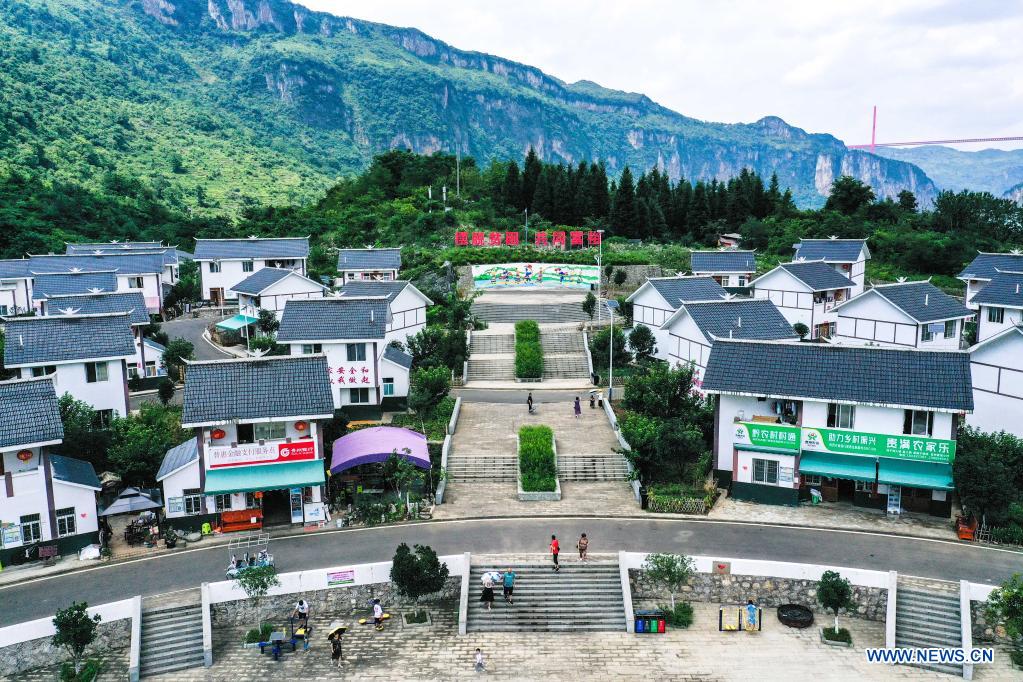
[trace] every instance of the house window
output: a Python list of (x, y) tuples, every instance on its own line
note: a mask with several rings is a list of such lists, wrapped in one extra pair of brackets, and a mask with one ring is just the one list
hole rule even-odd
[(188, 515), (195, 515), (201, 513), (201, 495), (199, 489), (183, 489), (184, 507), (184, 512)]
[(219, 494), (215, 496), (215, 510), (218, 512), (226, 511), (231, 509), (231, 494)]
[(956, 320), (949, 320), (945, 322), (944, 331), (944, 339), (951, 339), (955, 337), (956, 333), (956, 329), (957, 325)]
[(267, 422), (265, 423), (258, 423), (253, 426), (256, 440), (281, 440), (285, 438), (285, 422)]
[(904, 434), (924, 436), (931, 436), (933, 431), (934, 412), (918, 410), (905, 410), (904, 425)]
[(771, 460), (753, 459), (753, 480), (756, 483), (773, 484), (778, 484), (778, 462)]
[(928, 342), (932, 340), (934, 335), (931, 329), (929, 324), (924, 324), (920, 326), (921, 333), (920, 337), (922, 342)]
[(801, 475), (801, 479), (802, 483), (806, 485), (817, 486), (821, 485), (823, 480), (822, 476), (809, 474)]
[(6, 305), (0, 305), (0, 315), (1, 315), (5, 316), (9, 314), (9, 307)]
[(351, 343), (347, 345), (347, 361), (351, 362), (360, 361), (366, 361), (366, 344), (362, 343)]
[(369, 403), (369, 388), (349, 388), (350, 402), (354, 404), (363, 403)]
[(145, 366), (145, 375), (148, 377), (156, 377), (158, 374), (158, 370), (156, 361), (146, 361)]
[(302, 354), (314, 354), (322, 352), (322, 344), (302, 344)]
[(219, 261), (211, 261), (209, 264), (209, 273), (221, 273), (221, 266)]
[(1004, 309), (999, 307), (989, 307), (987, 310), (987, 319), (989, 322), (1001, 324), (1004, 320)]
[(113, 420), (114, 416), (114, 411), (111, 409), (107, 409), (103, 410), (98, 410), (94, 411), (94, 425), (102, 428), (109, 427)]
[(139, 276), (128, 277), (128, 289), (143, 289), (144, 286), (143, 281), (143, 277)]
[(250, 260), (242, 261), (242, 267), (243, 271), (248, 273), (253, 272), (254, 268), (254, 262)]
[(76, 516), (74, 507), (59, 509), (55, 511), (56, 522), (57, 524), (58, 537), (63, 537), (76, 534)]
[(740, 287), (745, 287), (747, 282), (747, 277), (744, 275), (739, 275), (737, 279), (737, 286)]
[(383, 396), (394, 396), (394, 382), (393, 378), (382, 378), (383, 390)]
[(95, 362), (93, 363), (86, 363), (86, 377), (87, 383), (91, 383), (104, 382), (108, 380), (108, 366), (106, 362)]
[(837, 428), (850, 429), (854, 428), (855, 412), (855, 405), (850, 405), (830, 403), (828, 406), (828, 428)]
[(249, 444), (255, 442), (254, 429), (254, 424), (236, 424), (236, 435), (238, 444)]
[(259, 506), (257, 499), (254, 492), (245, 492), (245, 506), (247, 509), (258, 508)]
[(855, 491), (858, 492), (874, 493), (874, 483), (871, 481), (860, 481), (858, 480), (854, 482), (855, 484)]
[(51, 366), (33, 367), (32, 370), (32, 377), (40, 377), (52, 374), (56, 372), (56, 366), (49, 365)]
[(40, 514), (33, 514), (20, 517), (21, 534), (22, 542), (25, 544), (41, 541), (41, 535)]

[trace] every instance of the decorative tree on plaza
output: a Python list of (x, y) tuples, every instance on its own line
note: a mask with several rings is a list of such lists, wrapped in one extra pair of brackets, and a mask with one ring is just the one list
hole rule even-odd
[(665, 553), (649, 554), (643, 567), (645, 577), (668, 591), (670, 595), (672, 611), (676, 606), (675, 597), (689, 581), (694, 571), (694, 562), (692, 558), (684, 555)]
[(53, 622), (56, 632), (51, 643), (66, 650), (70, 656), (75, 675), (79, 673), (86, 648), (94, 641), (97, 627), (102, 618), (98, 615), (90, 616), (87, 612), (87, 602), (73, 602), (71, 606), (56, 612)]
[(234, 579), (235, 585), (243, 590), (257, 612), (256, 630), (261, 630), (262, 622), (260, 605), (261, 599), (266, 596), (271, 588), (281, 584), (277, 576), (275, 566), (252, 566), (239, 571)]
[(839, 573), (828, 570), (823, 573), (817, 585), (817, 599), (825, 609), (833, 612), (835, 616), (834, 630), (837, 635), (839, 628), (839, 623), (838, 619), (840, 610), (844, 608), (849, 608), (853, 607), (852, 596), (852, 589), (850, 581), (841, 577)]
[(448, 566), (440, 562), (436, 552), (429, 546), (416, 544), (413, 552), (406, 543), (400, 543), (393, 558), (390, 578), (399, 593), (415, 602), (423, 596), (442, 590), (449, 574)]

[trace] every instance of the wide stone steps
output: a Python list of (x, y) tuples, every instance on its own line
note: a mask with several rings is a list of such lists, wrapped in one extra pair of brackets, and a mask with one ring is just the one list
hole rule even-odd
[(140, 677), (153, 676), (201, 666), (205, 663), (202, 647), (202, 617), (200, 605), (189, 605), (142, 612), (140, 659)]
[(513, 456), (461, 455), (449, 455), (448, 464), (446, 471), (449, 478), (453, 480), (474, 480), (515, 481), (517, 476), (517, 458)]
[(498, 358), (476, 359), (470, 357), (468, 361), (468, 381), (514, 381), (514, 358)]
[(497, 334), (473, 334), (470, 346), (470, 353), (475, 354), (514, 354), (514, 335), (510, 334), (499, 335)]
[(581, 332), (541, 332), (541, 344), (545, 354), (576, 353), (584, 353), (583, 337)]
[[(509, 303), (477, 302), (472, 303), (472, 313), (477, 317), (491, 323), (511, 323), (522, 320), (533, 320), (540, 324), (553, 324), (583, 322), (589, 321), (590, 317), (582, 309), (581, 302), (545, 304), (531, 303), (517, 304)], [(608, 319), (610, 311), (605, 302), (601, 302), (603, 309), (601, 313), (604, 320)]]
[[(901, 581), (896, 595), (896, 619), (895, 642), (898, 648), (957, 648), (962, 646), (961, 629), (961, 619), (958, 594), (948, 591), (928, 590), (903, 585)], [(961, 665), (930, 664), (913, 664), (918, 667), (961, 676), (963, 672)]]
[(589, 377), (589, 367), (584, 354), (576, 355), (545, 355), (543, 377), (545, 379), (584, 379)]
[(585, 481), (590, 480), (626, 480), (629, 472), (627, 462), (624, 457), (616, 453), (587, 455), (583, 454), (558, 454), (558, 475), (561, 480)]

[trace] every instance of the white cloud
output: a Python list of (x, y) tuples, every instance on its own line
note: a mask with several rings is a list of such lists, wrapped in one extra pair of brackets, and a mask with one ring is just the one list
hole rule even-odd
[(872, 105), (879, 107), (878, 141), (890, 141), (1022, 135), (1023, 65), (1023, 5), (1017, 0), (862, 0), (854, 2), (723, 0), (719, 2), (634, 0), (628, 3), (592, 0), (518, 0), (512, 3), (397, 0), (370, 2), (363, 0), (298, 0), (313, 9), (400, 26), (413, 26), (460, 49), (485, 52), (532, 65), (568, 82), (591, 80), (610, 88), (641, 93), (685, 115), (712, 121), (749, 122), (770, 114), (813, 132), (829, 132), (850, 143), (869, 142)]

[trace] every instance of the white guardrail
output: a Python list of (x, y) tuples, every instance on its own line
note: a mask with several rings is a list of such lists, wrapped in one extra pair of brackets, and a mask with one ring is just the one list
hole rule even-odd
[[(0, 628), (0, 647), (4, 647), (30, 640), (51, 637), (57, 633), (51, 616)], [(102, 623), (132, 618), (134, 611), (135, 597), (123, 600), (89, 607), (86, 611), (91, 615), (100, 615)]]
[(451, 446), (452, 437), (457, 427), (457, 422), (460, 412), (461, 403), (462, 399), (459, 396), (456, 400), (452, 415), (447, 427), (447, 434), (444, 439), (442, 446), (441, 457), (441, 469), (444, 476), (438, 483), (435, 495), (435, 504), (443, 504), (443, 500), (446, 489), (447, 464)]

